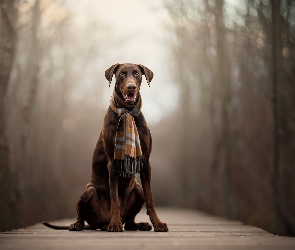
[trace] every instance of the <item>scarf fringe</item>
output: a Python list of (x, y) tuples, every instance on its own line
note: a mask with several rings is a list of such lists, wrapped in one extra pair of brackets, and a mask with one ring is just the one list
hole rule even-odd
[(131, 157), (127, 155), (125, 155), (125, 157), (123, 160), (119, 159), (115, 159), (114, 162), (115, 166), (117, 170), (117, 175), (121, 177), (129, 177), (127, 178), (135, 177), (136, 173), (140, 173), (141, 170), (143, 166), (143, 158), (140, 156), (136, 158)]

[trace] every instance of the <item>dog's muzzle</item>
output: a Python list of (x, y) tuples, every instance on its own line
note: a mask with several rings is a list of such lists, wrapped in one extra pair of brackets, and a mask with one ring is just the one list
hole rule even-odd
[(122, 94), (124, 99), (126, 103), (130, 104), (134, 104), (136, 102), (137, 98), (137, 87), (134, 83), (130, 83), (125, 87), (127, 87), (126, 92), (123, 92)]

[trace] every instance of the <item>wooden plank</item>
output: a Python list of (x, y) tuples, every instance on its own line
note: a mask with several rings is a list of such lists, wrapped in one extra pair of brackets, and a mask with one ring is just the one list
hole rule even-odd
[[(0, 234), (0, 249), (155, 249), (255, 249), (295, 249), (295, 238), (275, 236), (259, 228), (245, 225), (237, 221), (230, 221), (223, 218), (211, 216), (197, 211), (169, 209), (158, 209), (159, 217), (169, 225), (169, 233), (143, 232), (136, 232), (126, 231), (119, 233), (113, 233), (98, 231), (86, 231), (76, 232), (62, 231), (50, 229), (40, 224), (25, 228), (11, 231)], [(59, 225), (68, 225), (74, 221), (74, 219), (66, 219), (53, 222)], [(147, 215), (142, 212), (137, 216), (137, 221), (148, 221)]]

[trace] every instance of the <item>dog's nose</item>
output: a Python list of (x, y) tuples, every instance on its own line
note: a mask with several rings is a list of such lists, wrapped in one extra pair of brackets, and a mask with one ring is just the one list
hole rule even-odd
[(130, 83), (127, 85), (127, 89), (130, 91), (135, 91), (137, 87), (134, 83)]

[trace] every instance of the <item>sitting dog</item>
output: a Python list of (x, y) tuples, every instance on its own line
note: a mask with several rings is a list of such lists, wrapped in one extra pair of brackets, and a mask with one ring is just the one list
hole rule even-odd
[[(157, 215), (154, 204), (151, 188), (151, 168), (149, 160), (151, 152), (152, 141), (151, 134), (141, 110), (142, 99), (139, 91), (141, 86), (142, 78), (144, 74), (149, 85), (153, 77), (153, 72), (145, 66), (130, 63), (118, 64), (113, 65), (105, 71), (105, 76), (110, 85), (114, 74), (116, 81), (114, 90), (110, 105), (104, 119), (104, 124), (93, 154), (91, 181), (87, 184), (86, 189), (79, 198), (76, 205), (78, 216), (76, 222), (68, 227), (63, 227), (55, 226), (45, 222), (44, 225), (57, 229), (63, 229), (67, 228), (71, 231), (79, 231), (83, 229), (86, 221), (92, 229), (99, 229), (111, 232), (119, 232), (123, 231), (123, 224), (125, 230), (135, 230), (148, 231), (152, 229), (150, 223), (135, 223), (135, 217), (140, 211), (145, 201), (148, 213), (155, 232), (167, 232), (168, 230), (166, 223), (161, 222)], [(140, 173), (142, 186), (135, 180), (135, 173)]]

